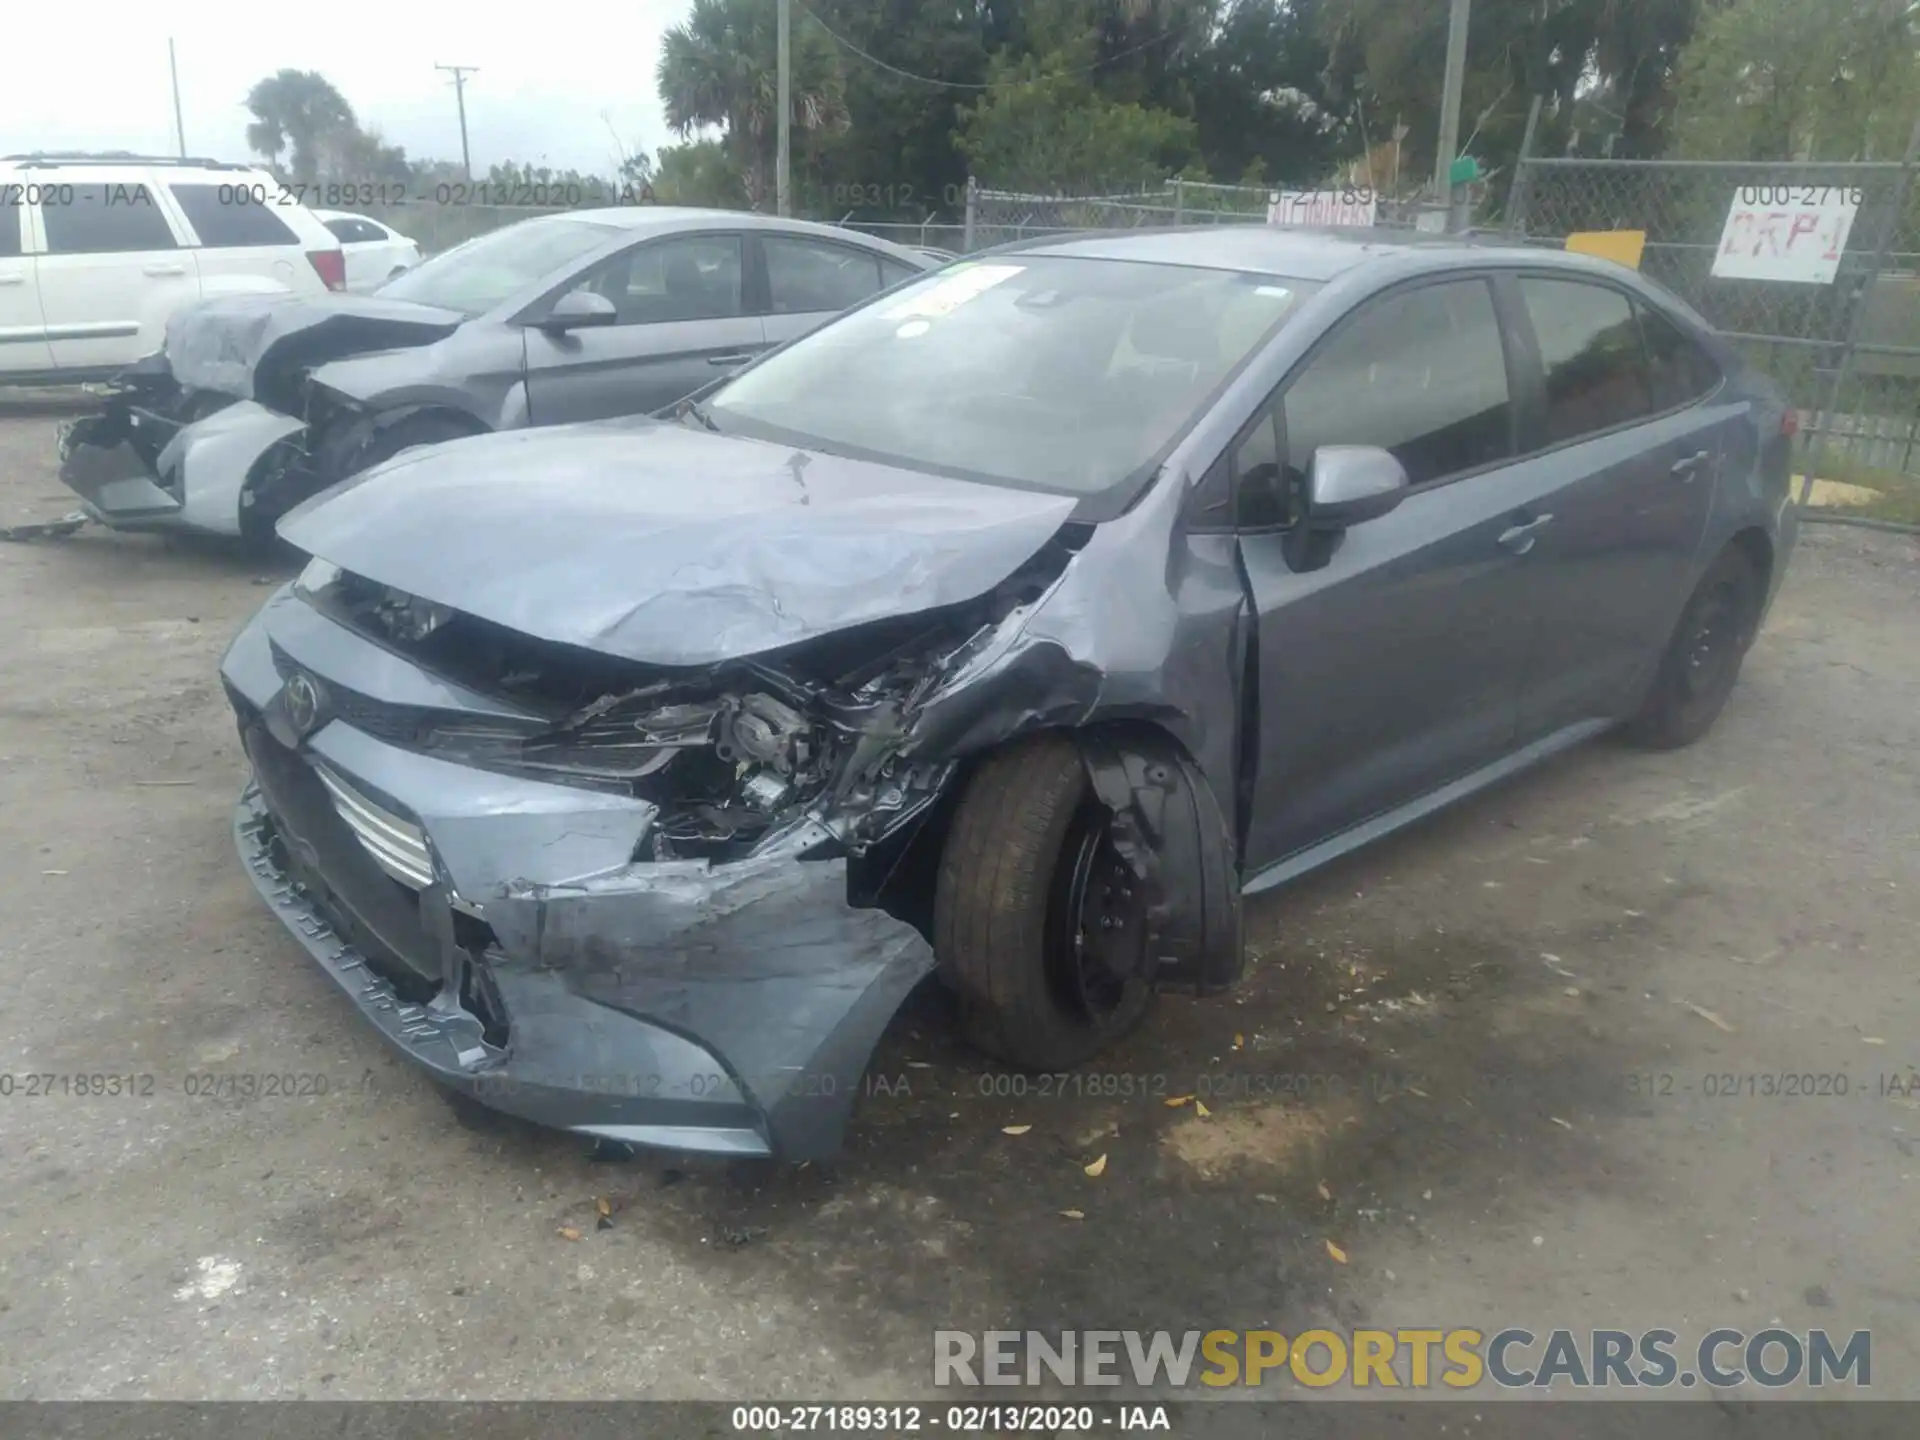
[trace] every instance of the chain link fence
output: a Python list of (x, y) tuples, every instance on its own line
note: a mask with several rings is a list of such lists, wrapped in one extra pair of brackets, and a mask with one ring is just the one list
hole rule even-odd
[[(1645, 237), (1638, 268), (1682, 298), (1782, 384), (1800, 415), (1798, 498), (1821, 518), (1852, 519), (1907, 528), (1920, 521), (1920, 195), (1915, 192), (1915, 153), (1900, 162), (1750, 163), (1522, 158), (1507, 211), (1509, 231), (1528, 242), (1559, 246), (1579, 232), (1638, 232)], [(1797, 279), (1729, 278), (1727, 256), (1804, 256), (1808, 262)]]

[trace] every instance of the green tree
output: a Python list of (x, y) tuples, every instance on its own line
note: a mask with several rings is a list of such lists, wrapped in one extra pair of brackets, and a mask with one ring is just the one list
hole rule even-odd
[(283, 69), (253, 85), (244, 103), (255, 119), (247, 125), (246, 136), (249, 146), (295, 182), (313, 183), (319, 176), (329, 151), (350, 143), (360, 132), (351, 107), (339, 91), (318, 72)]
[(661, 148), (651, 181), (654, 196), (660, 203), (738, 209), (746, 199), (745, 182), (728, 148), (717, 140), (706, 139)]
[(1207, 167), (1219, 176), (1260, 176), (1281, 184), (1309, 184), (1324, 179), (1335, 160), (1359, 148), (1358, 133), (1344, 109), (1325, 98), (1322, 77), (1330, 58), (1321, 23), (1321, 0), (1234, 0), (1211, 40), (1186, 61), (1185, 79)]
[(1920, 29), (1911, 0), (1736, 0), (1708, 16), (1680, 58), (1675, 125), (1679, 145), (1686, 155), (1726, 159), (1882, 159), (1899, 156), (1920, 108)]
[[(1564, 149), (1575, 130), (1577, 108), (1604, 121), (1606, 138), (1594, 146), (1620, 156), (1655, 156), (1663, 148), (1675, 64), (1705, 0), (1476, 0), (1471, 11), (1461, 139), (1487, 166), (1503, 170), (1517, 152), (1530, 98), (1537, 93), (1546, 101), (1538, 150)], [(1323, 28), (1330, 45), (1329, 94), (1341, 104), (1350, 104), (1370, 146), (1387, 141), (1404, 125), (1406, 154), (1423, 158), (1417, 169), (1424, 172), (1437, 144), (1441, 70), (1450, 8), (1437, 0), (1412, 6), (1401, 0), (1325, 0)]]
[[(776, 0), (696, 0), (686, 21), (665, 33), (656, 78), (669, 126), (683, 139), (705, 127), (720, 127), (724, 148), (742, 177), (748, 202), (755, 209), (769, 208), (773, 200), (773, 167), (777, 125)], [(822, 31), (797, 22), (791, 30), (792, 142), (796, 157), (847, 123), (843, 78), (836, 46)]]
[(958, 143), (977, 177), (998, 188), (1061, 193), (1094, 193), (1157, 184), (1175, 172), (1199, 172), (1199, 130), (1191, 119), (1163, 110), (1108, 98), (1094, 87), (1086, 64), (1090, 46), (1084, 43), (1043, 56), (998, 54), (987, 68), (991, 88), (974, 105), (961, 107)]

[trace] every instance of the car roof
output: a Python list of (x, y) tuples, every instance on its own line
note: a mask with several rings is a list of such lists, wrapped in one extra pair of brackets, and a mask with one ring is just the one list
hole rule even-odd
[(1587, 269), (1579, 257), (1567, 257), (1560, 251), (1471, 237), (1368, 227), (1284, 228), (1254, 223), (1075, 234), (1021, 242), (1001, 247), (1001, 251), (1227, 269), (1323, 283), (1358, 267), (1393, 261), (1418, 263), (1423, 256), (1450, 267), (1471, 260), (1557, 265), (1570, 261), (1566, 268)]

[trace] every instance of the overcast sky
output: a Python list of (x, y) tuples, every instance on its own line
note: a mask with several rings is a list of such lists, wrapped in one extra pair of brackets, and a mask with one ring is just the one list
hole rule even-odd
[(318, 70), (346, 96), (360, 120), (414, 157), (459, 160), (459, 129), (451, 77), (432, 68), (437, 63), (478, 66), (465, 87), (474, 173), (504, 159), (610, 174), (620, 145), (653, 153), (669, 140), (653, 81), (662, 34), (686, 15), (691, 0), (612, 0), (452, 6), (409, 0), (323, 0), (310, 4), (239, 3), (235, 0), (180, 0), (170, 7), (105, 0), (31, 3), (9, 6), (6, 76), (0, 80), (0, 154), (41, 149), (122, 149), (161, 154), (176, 153), (166, 40), (175, 39), (188, 153), (247, 160), (245, 95), (254, 82), (282, 68)]

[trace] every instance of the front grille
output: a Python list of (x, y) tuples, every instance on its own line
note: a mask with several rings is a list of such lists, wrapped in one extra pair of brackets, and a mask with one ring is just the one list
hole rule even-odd
[(311, 766), (329, 794), (340, 817), (385, 874), (415, 890), (426, 889), (433, 881), (433, 869), (424, 832), (417, 826), (380, 807), (340, 775), (317, 761)]

